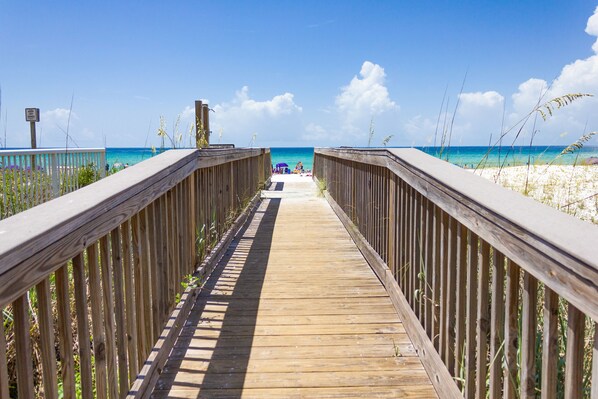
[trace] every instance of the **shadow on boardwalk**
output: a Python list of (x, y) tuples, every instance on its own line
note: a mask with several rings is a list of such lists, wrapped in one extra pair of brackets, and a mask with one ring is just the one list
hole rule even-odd
[[(272, 242), (273, 231), (281, 199), (265, 199), (259, 208), (239, 233), (218, 265), (207, 280), (181, 333), (159, 380), (156, 385), (153, 397), (178, 397), (174, 391), (186, 390), (186, 397), (218, 397), (218, 391), (224, 389), (226, 398), (240, 398), (244, 384), (255, 331), (260, 295), (262, 289)], [(177, 377), (177, 373), (183, 371), (186, 377), (182, 382)], [(277, 191), (282, 190), (282, 183), (277, 183), (273, 190)], [(193, 396), (188, 396), (192, 392)]]

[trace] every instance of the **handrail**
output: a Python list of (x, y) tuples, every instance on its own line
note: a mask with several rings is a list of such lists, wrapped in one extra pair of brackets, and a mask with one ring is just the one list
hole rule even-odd
[[(598, 321), (598, 258), (595, 247), (598, 242), (598, 229), (594, 226), (503, 188), (469, 172), (414, 149), (315, 149), (315, 177), (325, 183), (330, 199), (345, 216), (349, 224), (359, 230), (359, 235), (390, 276), (391, 284), (401, 295), (424, 336), (438, 354), (428, 365), (435, 371), (441, 358), (467, 397), (485, 395), (485, 377), (490, 374), (490, 397), (509, 396), (517, 387), (524, 397), (536, 389), (534, 362), (539, 353), (535, 350), (537, 326), (543, 325), (545, 366), (541, 371), (544, 391), (548, 394), (557, 389), (556, 372), (556, 340), (564, 335), (555, 331), (558, 303), (555, 298), (568, 302), (568, 308), (560, 313), (569, 319), (570, 336), (567, 344), (566, 379), (558, 388), (575, 395), (579, 392), (582, 364), (584, 319)], [(546, 298), (543, 317), (538, 318), (536, 307)], [(486, 357), (499, 359), (486, 369)], [(509, 371), (503, 376), (500, 369), (503, 365)], [(518, 282), (523, 274), (523, 288)]]
[[(181, 280), (191, 273), (231, 224), (237, 214), (270, 176), (270, 155), (267, 149), (227, 149), (223, 150), (171, 150), (135, 165), (81, 189), (0, 221), (0, 308), (10, 313), (14, 323), (10, 332), (0, 329), (0, 349), (5, 337), (14, 336), (16, 345), (16, 365), (0, 350), (0, 397), (7, 397), (9, 368), (15, 366), (19, 398), (36, 396), (43, 384), (34, 384), (31, 345), (40, 345), (44, 395), (53, 398), (56, 392), (57, 366), (52, 339), (56, 328), (60, 343), (60, 377), (66, 397), (75, 390), (73, 336), (78, 340), (81, 389), (85, 398), (93, 392), (99, 397), (125, 395), (151, 350), (175, 305), (175, 297), (182, 292)], [(30, 339), (31, 316), (39, 320), (39, 342)], [(71, 318), (77, 319), (77, 335), (71, 331)], [(57, 309), (49, 308), (54, 294), (57, 298)], [(36, 300), (29, 298), (33, 287), (37, 291)], [(56, 314), (59, 323), (54, 326), (52, 314)], [(73, 288), (69, 288), (70, 275), (74, 279)], [(76, 314), (69, 308), (74, 302)], [(92, 361), (90, 341), (95, 355)], [(86, 314), (90, 302), (91, 315)]]
[(105, 153), (105, 148), (80, 148), (77, 147), (73, 148), (47, 148), (25, 149), (6, 149), (0, 150), (0, 156), (17, 155), (49, 154), (60, 154), (77, 152), (78, 153)]

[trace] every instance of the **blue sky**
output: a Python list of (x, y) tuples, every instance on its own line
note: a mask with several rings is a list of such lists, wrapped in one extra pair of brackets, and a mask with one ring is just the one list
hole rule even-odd
[[(432, 145), (448, 127), (458, 98), (451, 145), (485, 145), (532, 110), (543, 93), (542, 101), (571, 92), (598, 93), (598, 57), (592, 47), (598, 35), (598, 17), (591, 19), (598, 4), (590, 1), (357, 1), (79, 2), (0, 1), (0, 85), (2, 89), (0, 144), (11, 147), (28, 146), (29, 127), (24, 118), (24, 107), (39, 107), (43, 116), (38, 128), (42, 146), (64, 146), (69, 110), (73, 98), (69, 132), (78, 146), (141, 146), (159, 143), (156, 133), (162, 115), (171, 134), (180, 114), (179, 132), (187, 144), (194, 100), (205, 99), (215, 111), (211, 115), (213, 140), (247, 146), (255, 133), (255, 146), (292, 146), (367, 145), (370, 122), (374, 123), (373, 145), (380, 145), (385, 136), (392, 135), (389, 146)], [(533, 130), (535, 144), (569, 144), (587, 131), (598, 130), (597, 98), (584, 98), (561, 110), (547, 122), (529, 120), (516, 144), (528, 144)], [(437, 120), (446, 89), (448, 105)], [(504, 138), (509, 143), (515, 138), (512, 132)], [(466, 74), (463, 94), (459, 89)]]

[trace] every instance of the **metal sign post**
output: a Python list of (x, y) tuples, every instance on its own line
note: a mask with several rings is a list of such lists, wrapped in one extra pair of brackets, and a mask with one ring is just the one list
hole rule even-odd
[(25, 111), (26, 121), (30, 122), (31, 142), (31, 148), (33, 149), (37, 148), (36, 143), (36, 128), (35, 123), (40, 121), (39, 114), (39, 108), (26, 108)]

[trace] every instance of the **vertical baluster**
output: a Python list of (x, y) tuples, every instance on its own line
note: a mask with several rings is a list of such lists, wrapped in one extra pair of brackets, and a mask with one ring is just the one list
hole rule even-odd
[(63, 384), (63, 393), (65, 398), (75, 398), (75, 392), (74, 361), (72, 334), (70, 305), (69, 300), (68, 273), (67, 264), (56, 271), (55, 275), (56, 279), (56, 288), (58, 315), (58, 331), (60, 347), (61, 363), (61, 372)]
[(504, 397), (508, 399), (516, 397), (516, 381), (518, 368), (517, 361), (518, 321), (518, 297), (520, 268), (511, 260), (507, 258), (506, 293), (505, 301), (506, 305), (505, 314), (505, 339), (504, 346), (505, 356), (504, 379)]
[[(39, 317), (40, 343), (41, 348), (44, 396), (48, 398), (53, 398), (58, 396), (57, 379), (56, 352), (54, 346), (54, 333), (51, 303), (51, 295), (49, 278), (46, 278), (36, 285), (36, 288), (38, 301)], [(0, 331), (0, 338), (4, 336), (3, 331)], [(0, 341), (0, 347), (6, 347)], [(1, 394), (0, 392), (0, 397), (8, 397)]]
[(591, 388), (591, 398), (598, 398), (598, 323), (594, 322), (593, 324), (594, 328), (594, 335), (592, 353), (592, 372), (591, 379), (592, 383)]
[(486, 398), (486, 386), (488, 350), (488, 337), (490, 329), (489, 298), (489, 291), (490, 249), (489, 243), (481, 240), (481, 257), (479, 261), (478, 288), (477, 315), (478, 315), (477, 334), (477, 347), (476, 351), (477, 355), (476, 370), (476, 399), (482, 399)]
[[(455, 366), (454, 375), (464, 379), (464, 366), (464, 348), (466, 332), (466, 304), (467, 300), (466, 296), (467, 258), (467, 229), (457, 221), (456, 268), (456, 300), (455, 347)], [(460, 380), (457, 380), (460, 387), (461, 385)]]
[[(5, 398), (9, 398), (9, 387), (8, 370), (6, 348), (6, 339), (4, 327), (4, 309), (0, 309), (0, 397)], [(2, 165), (0, 163), (0, 168)]]
[(137, 349), (137, 365), (140, 369), (147, 355), (147, 341), (146, 334), (145, 309), (148, 302), (144, 302), (144, 292), (142, 279), (150, 278), (148, 274), (144, 273), (142, 265), (142, 257), (141, 252), (143, 247), (145, 249), (144, 243), (140, 234), (139, 220), (140, 214), (138, 213), (132, 217), (131, 221), (132, 237), (133, 273), (134, 287), (135, 305), (136, 327), (137, 340), (138, 344)]
[(493, 256), (491, 312), (491, 330), (490, 353), (490, 398), (498, 398), (502, 397), (501, 391), (502, 385), (502, 369), (504, 353), (504, 315), (505, 311), (504, 286), (505, 265), (504, 264), (504, 255), (494, 249)]
[[(466, 313), (467, 317), (466, 326), (466, 344), (465, 355), (466, 359), (465, 372), (465, 398), (473, 398), (475, 394), (476, 350), (476, 325), (478, 320), (476, 312), (477, 308), (477, 298), (478, 268), (478, 252), (478, 236), (469, 230), (467, 235), (468, 247), (467, 270), (467, 306)], [(483, 340), (479, 336), (477, 340)]]
[(439, 316), (440, 314), (439, 328), (440, 332), (439, 337), (439, 353), (442, 359), (446, 359), (447, 345), (446, 347), (447, 336), (446, 313), (448, 293), (447, 294), (448, 284), (448, 235), (449, 229), (448, 216), (444, 211), (440, 211), (441, 247), (440, 272), (440, 301)]
[(98, 399), (103, 399), (107, 397), (106, 366), (106, 340), (104, 326), (104, 317), (102, 307), (102, 288), (100, 284), (100, 272), (98, 258), (97, 244), (93, 243), (87, 250), (89, 275), (90, 298), (92, 325), (93, 341), (95, 365), (95, 379), (96, 389), (95, 394)]
[(121, 234), (120, 227), (116, 227), (110, 234), (111, 238), (112, 260), (114, 280), (114, 291), (116, 326), (116, 336), (119, 382), (119, 393), (121, 396), (127, 392), (129, 387), (128, 378), (127, 343), (126, 330), (125, 308), (123, 286), (123, 264), (122, 255)]
[(14, 329), (17, 365), (17, 376), (18, 398), (34, 398), (35, 395), (33, 383), (34, 379), (31, 346), (30, 328), (27, 292), (13, 302)]
[(425, 224), (426, 228), (425, 251), (425, 324), (424, 326), (429, 338), (433, 341), (434, 339), (434, 334), (432, 326), (432, 320), (434, 316), (433, 287), (434, 260), (433, 257), (435, 244), (436, 245), (434, 233), (434, 211), (433, 202), (425, 198)]
[(102, 271), (101, 275), (102, 279), (104, 314), (105, 319), (106, 349), (108, 372), (107, 376), (109, 397), (113, 399), (118, 397), (117, 359), (115, 343), (115, 324), (114, 303), (112, 277), (112, 264), (109, 243), (109, 236), (105, 236), (100, 239), (100, 250)]
[(441, 219), (442, 217), (440, 208), (439, 208), (432, 204), (433, 220), (433, 254), (432, 288), (432, 304), (433, 308), (432, 323), (432, 341), (437, 352), (440, 354), (440, 347), (439, 343), (440, 333), (440, 317), (441, 295)]
[(134, 381), (139, 371), (138, 354), (138, 345), (137, 324), (136, 305), (137, 299), (135, 285), (133, 278), (133, 273), (131, 239), (131, 223), (127, 219), (122, 225), (123, 260), (125, 299), (126, 321), (126, 333), (127, 343), (128, 361), (129, 381)]
[(537, 296), (538, 286), (537, 281), (533, 276), (526, 272), (524, 276), (524, 287), (522, 295), (522, 331), (521, 354), (520, 386), (521, 392), (520, 396), (522, 399), (529, 398), (535, 398), (536, 394), (535, 380), (536, 374), (535, 370), (536, 350), (537, 308)]
[(545, 285), (544, 290), (543, 319), (543, 338), (542, 359), (541, 394), (543, 399), (552, 399), (556, 398), (557, 390), (557, 373), (558, 351), (558, 295)]
[(581, 398), (583, 389), (583, 357), (585, 326), (585, 315), (573, 305), (569, 303), (568, 308), (567, 331), (567, 341), (565, 367), (565, 399)]
[(456, 296), (457, 254), (457, 222), (451, 217), (449, 217), (448, 249), (447, 278), (446, 314), (445, 321), (446, 325), (445, 364), (450, 372), (453, 373), (455, 365), (455, 330)]
[(81, 393), (83, 398), (91, 399), (93, 395), (92, 376), (92, 366), (89, 329), (88, 322), (87, 293), (83, 255), (79, 254), (73, 258), (73, 274), (75, 297), (75, 307), (77, 315), (77, 323), (79, 347), (80, 363)]

